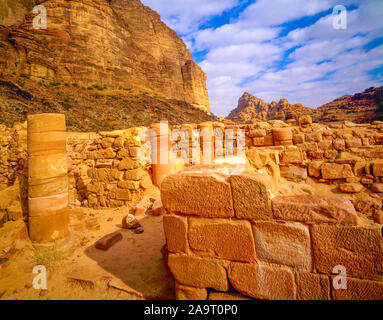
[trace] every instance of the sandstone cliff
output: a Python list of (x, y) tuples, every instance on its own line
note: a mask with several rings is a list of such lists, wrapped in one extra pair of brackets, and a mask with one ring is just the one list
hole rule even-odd
[(34, 30), (32, 26), (33, 14), (22, 15), (24, 10), (30, 9), (35, 0), (6, 0), (1, 9), (1, 24), (13, 26), (0, 26), (0, 65), (1, 77), (6, 80), (10, 74), (25, 75), (36, 82), (41, 80), (73, 84), (86, 87), (95, 85), (102, 88), (106, 87), (117, 89), (128, 88), (154, 94), (186, 103), (209, 113), (210, 111), (205, 74), (193, 60), (190, 52), (176, 33), (165, 25), (158, 14), (137, 0), (41, 0), (37, 2), (46, 6), (48, 14), (48, 30)]
[(366, 89), (363, 93), (359, 93), (354, 95), (346, 95), (322, 106), (316, 109), (305, 107), (300, 104), (291, 105), (286, 99), (282, 99), (279, 103), (273, 102), (269, 104), (258, 98), (246, 92), (239, 100), (237, 108), (230, 112), (228, 119), (238, 123), (252, 123), (258, 121), (299, 119), (302, 115), (311, 115), (315, 121), (326, 122), (351, 121), (357, 123), (369, 123), (378, 120), (383, 120), (383, 87)]

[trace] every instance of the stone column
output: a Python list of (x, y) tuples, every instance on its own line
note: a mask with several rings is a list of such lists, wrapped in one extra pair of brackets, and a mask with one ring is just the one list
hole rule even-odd
[(154, 135), (150, 137), (151, 149), (152, 170), (153, 176), (153, 184), (159, 188), (160, 188), (162, 181), (168, 176), (176, 172), (175, 166), (171, 162), (169, 155), (171, 148), (171, 143), (169, 135), (169, 127), (164, 123), (158, 123), (156, 124), (152, 124), (149, 128), (153, 131)]
[(61, 114), (40, 114), (28, 116), (28, 201), (29, 233), (31, 240), (36, 243), (49, 243), (63, 239), (68, 235), (69, 212), (68, 201), (68, 186), (65, 115)]

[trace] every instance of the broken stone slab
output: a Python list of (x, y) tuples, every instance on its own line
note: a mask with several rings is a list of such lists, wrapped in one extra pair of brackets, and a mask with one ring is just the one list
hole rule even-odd
[(296, 195), (294, 196), (278, 196), (272, 199), (272, 204), (274, 217), (281, 220), (303, 222), (308, 224), (325, 223), (331, 223), (347, 225), (357, 225), (357, 216), (356, 211), (351, 201), (344, 197), (336, 196), (325, 196), (303, 195)]
[(95, 246), (97, 249), (105, 251), (109, 249), (118, 242), (123, 239), (122, 234), (119, 232), (115, 232), (105, 236), (97, 241), (95, 245)]

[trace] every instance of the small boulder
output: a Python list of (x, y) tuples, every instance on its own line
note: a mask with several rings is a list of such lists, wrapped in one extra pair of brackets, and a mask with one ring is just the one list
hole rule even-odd
[(130, 214), (126, 216), (122, 219), (122, 227), (125, 229), (136, 229), (142, 226), (140, 224), (137, 220), (133, 215)]

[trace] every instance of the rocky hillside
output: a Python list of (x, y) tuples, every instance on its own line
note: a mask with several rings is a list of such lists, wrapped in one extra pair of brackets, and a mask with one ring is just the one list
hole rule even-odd
[(228, 119), (238, 123), (245, 123), (249, 124), (257, 121), (280, 120), (298, 119), (300, 116), (310, 114), (312, 116), (313, 110), (300, 104), (292, 105), (285, 99), (280, 100), (278, 103), (274, 101), (269, 104), (262, 100), (246, 92), (245, 92), (238, 102), (238, 107), (229, 113)]
[(81, 87), (75, 84), (55, 82), (39, 82), (23, 77), (12, 75), (6, 81), (0, 79), (0, 123), (10, 127), (16, 122), (22, 122), (26, 120), (28, 114), (51, 112), (63, 113), (66, 115), (68, 131), (81, 131), (85, 132), (96, 131), (106, 131), (118, 129), (123, 129), (140, 126), (147, 126), (161, 120), (168, 120), (170, 125), (186, 123), (199, 123), (207, 121), (213, 121), (215, 117), (182, 101), (169, 99), (162, 96), (129, 88), (117, 90), (95, 86), (87, 87)]
[[(4, 0), (0, 8), (0, 79), (6, 82), (22, 80), (31, 86), (33, 80), (36, 84), (66, 84), (76, 88), (96, 88), (124, 91), (126, 96), (130, 92), (162, 97), (162, 101), (174, 101), (174, 106), (185, 105), (183, 112), (190, 107), (199, 119), (199, 110), (210, 113), (209, 101), (206, 86), (206, 75), (193, 60), (190, 52), (184, 43), (173, 30), (167, 27), (156, 12), (145, 6), (138, 0), (42, 0)], [(48, 14), (47, 30), (34, 30), (32, 24), (34, 16), (29, 10), (36, 2), (46, 6)], [(55, 103), (55, 92), (47, 93)], [(115, 114), (122, 110), (110, 110)], [(120, 99), (113, 95), (110, 100)], [(123, 98), (118, 104), (124, 106)], [(86, 100), (77, 104), (88, 104)], [(2, 88), (3, 94), (9, 89)], [(3, 100), (2, 112), (5, 112)], [(169, 114), (171, 119), (176, 114)]]
[(317, 109), (321, 116), (321, 120), (326, 122), (333, 121), (347, 120), (359, 123), (368, 123), (377, 120), (383, 120), (383, 87), (376, 88), (372, 88), (366, 89), (363, 93), (359, 93), (354, 95), (348, 95), (344, 96), (322, 106)]
[(377, 120), (383, 120), (383, 87), (366, 89), (363, 93), (359, 93), (354, 95), (347, 95), (335, 100), (316, 109), (305, 107), (300, 104), (291, 105), (286, 99), (282, 99), (279, 103), (273, 102), (269, 104), (258, 98), (246, 92), (239, 100), (237, 108), (229, 114), (228, 119), (238, 123), (252, 123), (257, 121), (297, 119), (301, 116), (306, 115), (311, 115), (315, 121), (327, 122), (350, 121), (357, 123), (368, 123)]

